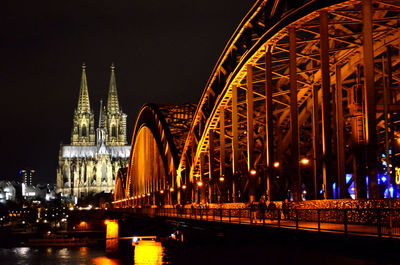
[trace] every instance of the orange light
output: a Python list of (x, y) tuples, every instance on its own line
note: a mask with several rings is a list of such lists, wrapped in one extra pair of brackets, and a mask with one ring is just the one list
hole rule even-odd
[(105, 220), (104, 223), (105, 224), (107, 225), (109, 222), (109, 220)]
[(202, 181), (198, 181), (197, 184), (200, 188), (203, 184), (203, 182)]
[(274, 162), (273, 166), (276, 168), (279, 167), (280, 163), (278, 162)]
[(147, 193), (147, 196), (150, 196), (150, 193)]
[(106, 253), (116, 253), (116, 252), (118, 249), (118, 242), (119, 230), (118, 221), (116, 220), (108, 220), (107, 226), (106, 229)]
[(170, 190), (172, 193), (174, 190), (174, 188), (171, 187)]
[(162, 264), (163, 262), (163, 248), (161, 242), (156, 241), (152, 240), (144, 240), (134, 247), (134, 264)]
[(186, 185), (183, 185), (182, 188), (183, 189), (185, 190), (187, 187)]
[(255, 169), (251, 169), (250, 172), (251, 175), (256, 175), (257, 171)]
[(220, 182), (223, 182), (224, 181), (224, 177), (221, 176), (219, 179)]
[(160, 193), (163, 194), (164, 192), (164, 190), (161, 190)]
[(304, 159), (301, 159), (300, 163), (301, 161), (301, 164), (305, 165), (309, 164), (310, 160), (306, 158), (302, 158)]

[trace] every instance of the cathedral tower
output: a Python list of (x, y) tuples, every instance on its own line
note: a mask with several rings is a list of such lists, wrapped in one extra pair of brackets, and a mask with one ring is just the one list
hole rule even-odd
[(106, 124), (107, 128), (107, 145), (127, 145), (126, 130), (126, 124), (127, 114), (123, 113), (119, 106), (117, 91), (115, 76), (115, 67), (113, 63), (111, 66), (111, 73), (109, 89), (107, 103), (107, 120)]
[(127, 167), (130, 151), (130, 145), (127, 145), (126, 136), (126, 123), (127, 115), (122, 112), (119, 105), (114, 71), (115, 67), (112, 64), (111, 71), (111, 77), (108, 95), (107, 104), (103, 106), (103, 102), (100, 100), (99, 122), (98, 127), (95, 131), (94, 120), (94, 114), (90, 107), (89, 96), (86, 75), (86, 66), (83, 64), (80, 90), (79, 95), (78, 105), (74, 112), (73, 124), (71, 140), (71, 145), (60, 145), (59, 159), (57, 171), (57, 189), (62, 195), (65, 198), (73, 199), (74, 203), (78, 199), (88, 195), (102, 192), (109, 193), (114, 189), (116, 176), (118, 171), (121, 167)]
[(74, 112), (73, 125), (71, 140), (71, 145), (95, 145), (94, 115), (90, 107), (88, 88), (86, 74), (86, 67), (84, 63), (82, 66), (82, 73), (80, 89), (78, 103), (78, 105)]

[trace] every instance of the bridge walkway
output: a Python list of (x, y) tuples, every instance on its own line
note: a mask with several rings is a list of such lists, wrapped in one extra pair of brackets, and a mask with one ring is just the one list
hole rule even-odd
[(122, 208), (119, 210), (140, 214), (164, 217), (182, 220), (189, 220), (236, 224), (262, 227), (262, 226), (274, 228), (335, 233), (338, 234), (368, 236), (371, 237), (400, 238), (400, 210), (388, 209), (293, 209), (288, 211), (286, 218), (281, 209), (267, 211), (263, 216), (259, 211), (255, 211), (251, 209), (206, 209), (196, 208), (190, 209), (186, 208), (182, 209), (168, 208)]

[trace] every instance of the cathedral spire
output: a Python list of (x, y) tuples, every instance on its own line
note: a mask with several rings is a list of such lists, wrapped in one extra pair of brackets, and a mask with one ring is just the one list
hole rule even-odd
[(84, 62), (82, 65), (82, 73), (80, 89), (78, 102), (78, 106), (77, 111), (81, 113), (89, 113), (90, 111), (90, 105), (88, 89), (86, 74), (86, 66)]
[(114, 114), (119, 112), (119, 105), (117, 92), (115, 76), (114, 70), (115, 68), (114, 64), (112, 62), (111, 69), (111, 74), (109, 90), (107, 104), (107, 112), (110, 114)]
[(103, 102), (101, 98), (100, 102), (100, 106), (99, 119), (98, 128), (102, 129), (106, 129), (106, 120), (104, 115), (105, 115), (103, 106)]

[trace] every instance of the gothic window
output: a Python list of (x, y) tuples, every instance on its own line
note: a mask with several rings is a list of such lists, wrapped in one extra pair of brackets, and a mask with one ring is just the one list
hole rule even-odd
[(81, 136), (86, 137), (87, 136), (87, 132), (86, 125), (82, 125), (81, 134)]
[(116, 137), (117, 132), (116, 131), (116, 127), (114, 124), (112, 127), (112, 137)]

